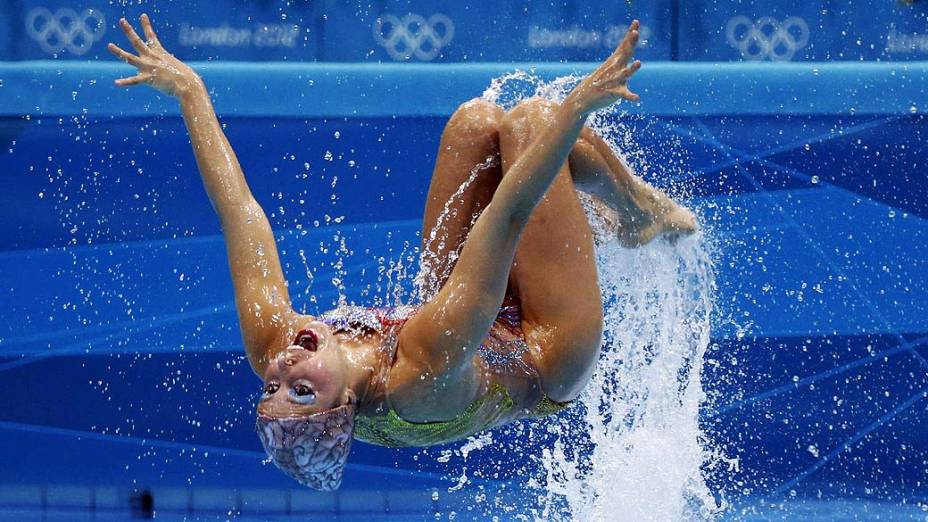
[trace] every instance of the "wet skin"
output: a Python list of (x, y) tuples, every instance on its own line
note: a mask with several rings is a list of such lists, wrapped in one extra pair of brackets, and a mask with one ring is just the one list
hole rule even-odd
[[(220, 220), (226, 244), (245, 349), (254, 371), (265, 380), (265, 394), (257, 410), (274, 416), (303, 415), (366, 398), (360, 413), (389, 406), (411, 422), (453, 419), (495, 382), (507, 387), (519, 407), (529, 408), (544, 394), (556, 401), (572, 401), (587, 383), (598, 358), (601, 340), (602, 312), (589, 227), (577, 200), (576, 189), (588, 187), (623, 216), (619, 236), (627, 245), (641, 244), (666, 233), (690, 233), (696, 228), (689, 213), (618, 166), (614, 156), (590, 139), (580, 140), (588, 114), (622, 99), (635, 101), (639, 98), (627, 88), (627, 81), (642, 65), (631, 59), (638, 37), (638, 23), (634, 21), (620, 47), (558, 105), (529, 100), (506, 113), (485, 103), (470, 102), (457, 111), (444, 131), (423, 222), (428, 231), (438, 217), (434, 206), (447, 200), (449, 187), (460, 187), (462, 176), (489, 156), (498, 156), (497, 170), (464, 193), (458, 220), (446, 223), (450, 240), (445, 248), (460, 251), (448, 276), (438, 281), (433, 296), (400, 330), (396, 351), (383, 383), (374, 381), (384, 363), (379, 334), (351, 338), (293, 309), (269, 222), (252, 195), (236, 157), (218, 121), (205, 86), (197, 74), (161, 46), (147, 16), (140, 19), (146, 38), (144, 42), (126, 20), (119, 21), (137, 55), (110, 44), (110, 52), (138, 69), (137, 75), (115, 81), (118, 86), (148, 84), (178, 99), (205, 187)], [(521, 300), (522, 325), (529, 348), (523, 359), (535, 377), (496, 371), (481, 363), (477, 353), (508, 291)], [(315, 338), (315, 351), (299, 333)], [(592, 144), (593, 152), (584, 152), (582, 144)], [(470, 215), (480, 215), (471, 225)]]

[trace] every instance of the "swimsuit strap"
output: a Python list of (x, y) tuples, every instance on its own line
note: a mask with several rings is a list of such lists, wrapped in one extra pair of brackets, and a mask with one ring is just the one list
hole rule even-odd
[(399, 331), (405, 323), (417, 310), (407, 305), (398, 307), (378, 308), (344, 307), (328, 312), (323, 316), (323, 320), (334, 328), (359, 333), (365, 329), (373, 330), (379, 332), (381, 336), (379, 365), (372, 380), (372, 384), (364, 395), (358, 399), (360, 404), (366, 404), (369, 397), (374, 396), (385, 388), (389, 374), (395, 360), (397, 352)]

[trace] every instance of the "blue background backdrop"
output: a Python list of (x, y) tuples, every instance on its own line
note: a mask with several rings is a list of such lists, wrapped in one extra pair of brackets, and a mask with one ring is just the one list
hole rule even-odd
[(146, 9), (160, 29), (160, 38), (168, 48), (190, 60), (268, 60), (348, 62), (411, 61), (465, 62), (494, 61), (596, 61), (619, 41), (630, 18), (642, 20), (641, 59), (725, 61), (742, 59), (843, 60), (921, 60), (928, 56), (928, 32), (925, 3), (882, 0), (864, 4), (829, 0), (760, 2), (747, 0), (697, 1), (667, 0), (648, 2), (577, 0), (569, 2), (465, 2), (426, 0), (413, 1), (295, 0), (291, 2), (231, 0), (192, 3), (175, 1), (143, 2), (139, 5), (93, 0), (77, 4), (64, 0), (9, 0), (0, 12), (0, 60), (92, 59), (106, 54), (104, 41), (120, 33), (115, 25), (120, 16), (134, 17)]

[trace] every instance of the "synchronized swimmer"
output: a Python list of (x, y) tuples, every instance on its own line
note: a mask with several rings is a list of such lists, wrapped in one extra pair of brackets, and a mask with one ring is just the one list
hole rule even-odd
[[(421, 270), (429, 275), (425, 302), (401, 308), (344, 308), (315, 318), (293, 310), (269, 221), (251, 193), (235, 155), (219, 123), (201, 77), (162, 47), (146, 14), (141, 17), (144, 41), (124, 18), (119, 22), (137, 55), (109, 43), (109, 51), (138, 69), (137, 75), (115, 81), (118, 86), (147, 84), (178, 99), (204, 185), (220, 220), (227, 247), (243, 341), (250, 364), (265, 383), (257, 411), (257, 431), (267, 453), (281, 470), (305, 485), (322, 490), (338, 489), (353, 438), (390, 447), (431, 445), (456, 440), (521, 418), (546, 416), (567, 407), (590, 381), (602, 344), (603, 313), (592, 234), (576, 190), (589, 194), (617, 212), (616, 234), (622, 243), (633, 248), (660, 236), (681, 236), (697, 230), (693, 214), (632, 174), (605, 141), (584, 125), (588, 114), (622, 100), (639, 100), (626, 84), (642, 65), (631, 59), (639, 37), (639, 22), (633, 22), (617, 50), (574, 88), (560, 105), (529, 98), (507, 112), (479, 98), (460, 105), (444, 128), (424, 211)], [(485, 170), (461, 191), (477, 165)], [(437, 226), (447, 241), (428, 241)]]

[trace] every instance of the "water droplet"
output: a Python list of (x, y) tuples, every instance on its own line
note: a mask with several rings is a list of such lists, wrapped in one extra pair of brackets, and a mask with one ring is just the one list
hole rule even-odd
[(813, 175), (811, 178), (811, 183), (814, 184), (818, 184), (820, 180), (818, 176), (817, 175)]

